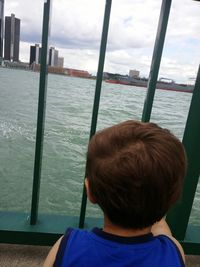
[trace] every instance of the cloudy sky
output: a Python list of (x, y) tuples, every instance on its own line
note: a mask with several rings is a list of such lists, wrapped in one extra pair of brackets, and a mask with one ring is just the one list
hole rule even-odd
[[(113, 0), (112, 7), (108, 40), (106, 58), (104, 70), (109, 72), (125, 74), (129, 74), (129, 69), (135, 69), (140, 70), (140, 76), (144, 76), (148, 77), (158, 22), (161, 5), (161, 0)], [(49, 39), (49, 45), (54, 46), (59, 50), (59, 55), (65, 58), (64, 65), (68, 67), (87, 70), (92, 74), (96, 74), (97, 67), (105, 1), (103, 0), (53, 0), (51, 24), (51, 35)], [(160, 70), (159, 77), (166, 77), (174, 79), (179, 82), (187, 82), (189, 78), (196, 76), (198, 65), (200, 61), (200, 3), (192, 0), (172, 0), (172, 4), (166, 38)], [(30, 44), (41, 43), (42, 17), (44, 0), (5, 0), (5, 15), (15, 14), (17, 18), (21, 18), (21, 29), (20, 60), (25, 61), (29, 61), (29, 56)]]

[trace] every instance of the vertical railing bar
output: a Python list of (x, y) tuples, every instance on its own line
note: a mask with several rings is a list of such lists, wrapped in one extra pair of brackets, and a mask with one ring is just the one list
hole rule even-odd
[(195, 84), (192, 98), (189, 111), (183, 138), (183, 143), (185, 147), (186, 152), (188, 161), (188, 167), (187, 174), (185, 178), (183, 192), (181, 200), (177, 204), (169, 213), (167, 217), (167, 220), (170, 225), (172, 231), (175, 236), (180, 240), (184, 240), (189, 220), (195, 194), (199, 178), (200, 170), (200, 166), (199, 162), (200, 158), (200, 144), (199, 140), (200, 134), (200, 121), (198, 115), (200, 112), (200, 64), (199, 66), (198, 72)]
[(31, 209), (30, 224), (32, 225), (36, 224), (38, 215), (39, 193), (40, 189), (41, 167), (42, 163), (43, 143), (44, 135), (45, 115), (46, 105), (47, 78), (48, 74), (48, 68), (47, 63), (48, 55), (47, 57), (48, 49), (48, 40), (50, 20), (51, 0), (45, 0), (44, 4), (43, 19), (42, 41), (41, 62), (40, 76), (39, 89), (38, 110), (37, 121), (36, 142), (35, 149), (35, 159), (34, 164), (33, 181), (32, 196)]
[(143, 109), (142, 120), (144, 122), (146, 122), (150, 120), (151, 113), (156, 87), (160, 65), (165, 38), (170, 10), (171, 4), (171, 0), (163, 0), (162, 3), (161, 9), (158, 26), (156, 38), (154, 48), (151, 65), (148, 83), (146, 97)]
[[(95, 134), (96, 130), (98, 114), (100, 100), (101, 90), (102, 80), (103, 76), (103, 72), (105, 57), (107, 41), (108, 32), (109, 26), (110, 14), (111, 10), (112, 0), (106, 0), (105, 10), (104, 15), (103, 27), (101, 39), (100, 51), (99, 58), (97, 75), (94, 100), (93, 106), (93, 110), (91, 124), (90, 135), (90, 139)], [(85, 186), (83, 186), (83, 190), (81, 208), (79, 222), (79, 227), (82, 228), (84, 227), (85, 216), (86, 210), (87, 198)]]

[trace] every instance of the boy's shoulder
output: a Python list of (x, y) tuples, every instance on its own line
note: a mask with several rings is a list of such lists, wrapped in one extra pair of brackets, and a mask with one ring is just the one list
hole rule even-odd
[[(81, 255), (80, 259), (74, 259), (83, 262), (87, 261), (89, 252), (90, 256), (90, 261), (95, 261), (97, 256), (93, 257), (98, 250), (98, 255), (101, 255), (101, 259), (107, 259), (107, 257), (103, 257), (108, 254), (112, 256), (116, 254), (116, 247), (118, 251), (118, 256), (120, 259), (122, 255), (126, 255), (127, 261), (137, 261), (137, 257), (141, 257), (142, 254), (147, 253), (144, 251), (150, 251), (155, 250), (159, 252), (159, 258), (163, 258), (164, 261), (168, 261), (172, 263), (172, 266), (184, 266), (183, 260), (181, 256), (181, 250), (176, 240), (166, 235), (160, 234), (162, 235), (153, 236), (153, 234), (147, 234), (143, 236), (135, 237), (122, 237), (104, 232), (103, 229), (95, 228), (90, 231), (84, 229), (68, 228), (65, 233), (56, 243), (51, 250), (43, 267), (53, 266), (49, 264), (49, 262), (58, 264), (54, 266), (61, 266), (58, 263), (63, 260), (65, 254), (68, 259), (72, 260), (76, 257), (79, 257)], [(154, 262), (156, 254), (148, 253), (147, 252), (148, 260)], [(134, 245), (134, 251), (138, 253), (133, 254), (131, 253), (133, 247), (130, 245)], [(79, 255), (76, 254), (77, 250)], [(123, 262), (124, 260), (122, 256)]]

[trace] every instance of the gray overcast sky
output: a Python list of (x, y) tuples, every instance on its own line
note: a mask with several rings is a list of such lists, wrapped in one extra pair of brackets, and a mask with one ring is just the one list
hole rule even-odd
[[(161, 0), (113, 0), (106, 57), (105, 66), (104, 70), (110, 72), (128, 74), (130, 68), (140, 70), (141, 76), (148, 76), (156, 33), (161, 4)], [(102, 26), (105, 1), (101, 0), (53, 0), (51, 35), (49, 41), (49, 45), (55, 46), (59, 51), (59, 56), (64, 56), (65, 60), (65, 66), (74, 68), (83, 69), (95, 74), (98, 62), (98, 53), (101, 35)], [(171, 78), (181, 82), (187, 82), (190, 77), (195, 77), (200, 59), (200, 33), (199, 29), (200, 21), (200, 2), (189, 0), (173, 0), (161, 66), (159, 76)], [(29, 61), (29, 50), (30, 44), (40, 43), (41, 39), (42, 17), (44, 0), (5, 0), (5, 15), (15, 14), (17, 18), (21, 18), (21, 30), (20, 59), (23, 61)]]

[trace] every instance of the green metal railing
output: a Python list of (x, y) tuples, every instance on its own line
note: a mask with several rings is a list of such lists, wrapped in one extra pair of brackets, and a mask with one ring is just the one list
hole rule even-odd
[[(188, 168), (187, 173), (185, 179), (183, 192), (181, 200), (177, 204), (169, 213), (167, 217), (168, 222), (170, 225), (172, 230), (175, 234), (178, 239), (183, 240), (187, 233), (188, 224), (191, 211), (199, 178), (200, 170), (200, 166), (199, 162), (200, 156), (200, 143), (199, 139), (200, 133), (200, 121), (198, 115), (200, 112), (200, 65), (199, 67), (197, 77), (194, 89), (187, 121), (183, 138), (183, 143), (187, 154), (188, 164)], [(200, 228), (195, 238), (200, 242)]]
[[(95, 134), (96, 130), (98, 114), (99, 106), (100, 101), (101, 89), (103, 74), (104, 64), (106, 49), (107, 40), (109, 24), (110, 15), (112, 0), (107, 0), (106, 3), (104, 17), (103, 29), (102, 34), (100, 50), (99, 61), (97, 74), (96, 85), (94, 100), (92, 118), (90, 134), (90, 139)], [(84, 227), (85, 216), (87, 200), (85, 185), (83, 188), (83, 192), (81, 208), (79, 224), (79, 227), (82, 228)]]
[(157, 33), (154, 49), (151, 65), (148, 83), (147, 89), (147, 93), (144, 105), (142, 117), (142, 121), (147, 123), (150, 119), (153, 103), (156, 87), (160, 65), (164, 43), (167, 28), (169, 15), (170, 14), (171, 0), (167, 0), (162, 2), (161, 10), (160, 15)]
[(46, 101), (47, 81), (48, 69), (48, 65), (47, 61), (48, 59), (47, 55), (48, 51), (48, 42), (50, 18), (51, 2), (52, 1), (48, 0), (44, 3), (43, 26), (42, 40), (41, 63), (40, 77), (39, 88), (39, 93), (38, 108), (37, 127), (36, 138), (35, 155), (33, 183), (32, 197), (31, 212), (30, 221), (31, 225), (35, 225), (37, 221), (38, 213), (39, 194), (40, 184), (41, 173), (42, 159), (43, 148), (44, 130), (45, 119)]
[[(42, 44), (40, 79), (39, 90), (38, 111), (35, 154), (35, 159), (33, 179), (32, 197), (30, 218), (25, 214), (0, 212), (1, 216), (0, 225), (0, 242), (47, 245), (51, 245), (65, 230), (67, 226), (91, 227), (101, 222), (97, 219), (91, 218), (89, 219), (85, 218), (87, 199), (85, 188), (83, 186), (83, 191), (81, 209), (79, 218), (57, 215), (48, 215), (38, 214), (40, 181), (42, 161), (46, 102), (47, 82), (47, 62), (48, 40), (51, 5), (52, 0), (45, 0), (44, 6)], [(200, 133), (200, 123), (198, 116), (200, 113), (200, 66), (199, 68), (192, 98), (189, 112), (184, 134), (183, 141), (187, 154), (189, 164), (181, 200), (177, 204), (167, 215), (167, 220), (171, 227), (173, 234), (180, 240), (187, 254), (196, 254), (200, 255), (200, 227), (188, 225), (190, 214), (199, 177), (200, 171), (200, 143), (199, 139)], [(143, 110), (142, 121), (149, 121), (153, 104), (159, 70), (170, 11), (171, 4), (171, 0), (163, 0), (162, 3), (157, 33), (153, 54), (146, 97)], [(108, 33), (110, 13), (111, 11), (112, 0), (106, 0), (102, 35), (97, 76), (90, 134), (90, 138), (95, 134), (97, 122), (101, 91), (102, 80)]]

